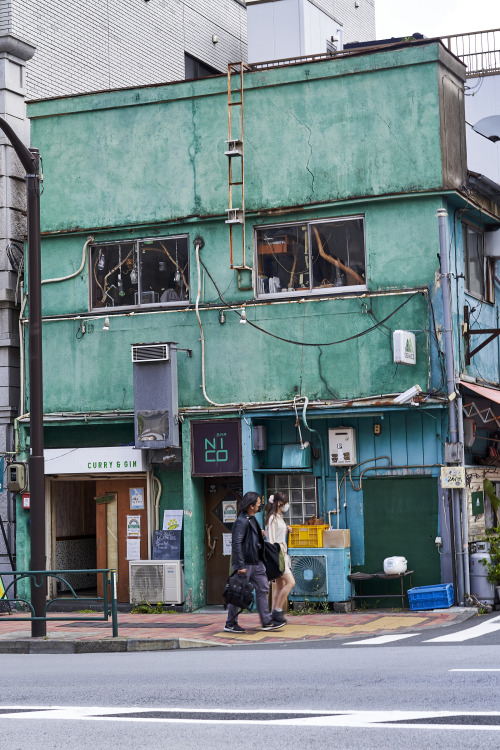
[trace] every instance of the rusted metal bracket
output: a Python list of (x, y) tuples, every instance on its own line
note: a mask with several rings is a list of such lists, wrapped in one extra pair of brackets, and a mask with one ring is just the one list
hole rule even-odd
[[(466, 366), (470, 365), (472, 357), (476, 354), (488, 344), (497, 338), (500, 334), (500, 328), (482, 329), (471, 329), (469, 319), (469, 310), (468, 306), (464, 306), (464, 320), (462, 333), (466, 343), (465, 358), (465, 362)], [(470, 349), (470, 338), (474, 335), (486, 335), (489, 337), (471, 351)]]

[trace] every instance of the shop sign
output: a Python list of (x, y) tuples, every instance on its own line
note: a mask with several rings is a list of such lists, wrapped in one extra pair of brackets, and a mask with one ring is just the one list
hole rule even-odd
[(465, 488), (465, 468), (456, 466), (448, 466), (446, 467), (441, 467), (441, 484), (444, 489), (456, 489)]
[(237, 475), (241, 474), (241, 425), (238, 419), (231, 420), (192, 420), (191, 425), (191, 442), (192, 476), (198, 476)]
[(49, 475), (58, 474), (105, 474), (120, 473), (143, 472), (147, 471), (145, 452), (131, 447), (112, 447), (49, 449), (44, 450), (44, 458), (45, 474)]

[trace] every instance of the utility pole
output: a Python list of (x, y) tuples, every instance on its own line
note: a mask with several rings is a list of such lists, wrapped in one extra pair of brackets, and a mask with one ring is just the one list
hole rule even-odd
[[(457, 406), (456, 377), (453, 340), (453, 326), (451, 312), (451, 296), (448, 260), (448, 250), (446, 236), (446, 219), (448, 215), (445, 209), (441, 208), (437, 211), (439, 234), (441, 279), (442, 285), (443, 315), (444, 342), (448, 400), (450, 452), (454, 452), (453, 460), (447, 462), (452, 464), (463, 463), (463, 441), (460, 446), (457, 413)], [(463, 552), (461, 506), (459, 491), (451, 489), (451, 511), (453, 519), (454, 539), (454, 559), (457, 587), (456, 595), (459, 605), (463, 606), (465, 602), (465, 583), (464, 566), (468, 564)]]
[[(0, 117), (0, 128), (10, 141), (26, 172), (28, 235), (28, 288), (29, 310), (29, 338), (30, 456), (29, 463), (31, 507), (30, 527), (31, 545), (31, 570), (44, 571), (46, 567), (45, 542), (45, 495), (43, 421), (42, 341), (41, 290), (40, 208), (39, 149), (28, 149), (5, 120)], [(42, 577), (34, 577), (31, 582), (31, 602), (34, 609), (35, 617), (44, 617), (46, 584)], [(32, 637), (41, 637), (46, 635), (46, 622), (42, 620), (32, 620)]]

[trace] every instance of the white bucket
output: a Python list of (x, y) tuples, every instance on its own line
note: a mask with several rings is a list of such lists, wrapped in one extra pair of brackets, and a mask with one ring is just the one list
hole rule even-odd
[(385, 559), (383, 566), (385, 575), (396, 575), (404, 573), (407, 571), (407, 561), (405, 557), (399, 556), (394, 556)]

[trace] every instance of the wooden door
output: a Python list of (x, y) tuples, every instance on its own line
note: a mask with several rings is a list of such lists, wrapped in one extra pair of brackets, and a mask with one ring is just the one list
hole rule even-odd
[[(147, 479), (141, 477), (137, 479), (97, 480), (96, 485), (96, 497), (106, 499), (103, 503), (97, 503), (96, 524), (97, 568), (113, 568), (117, 570), (117, 602), (129, 602), (129, 562), (127, 558), (127, 516), (135, 516), (140, 518), (140, 559), (148, 559)], [(131, 491), (135, 489), (143, 490), (144, 508), (131, 508)], [(98, 597), (103, 595), (102, 577), (98, 576)]]
[(224, 535), (231, 535), (233, 523), (229, 518), (234, 517), (231, 513), (232, 508), (236, 512), (238, 500), (242, 497), (242, 486), (240, 481), (227, 478), (207, 479), (205, 483), (205, 546), (207, 579), (206, 583), (207, 599), (207, 604), (223, 604), (222, 595), (225, 583), (230, 573), (230, 555), (224, 555)]

